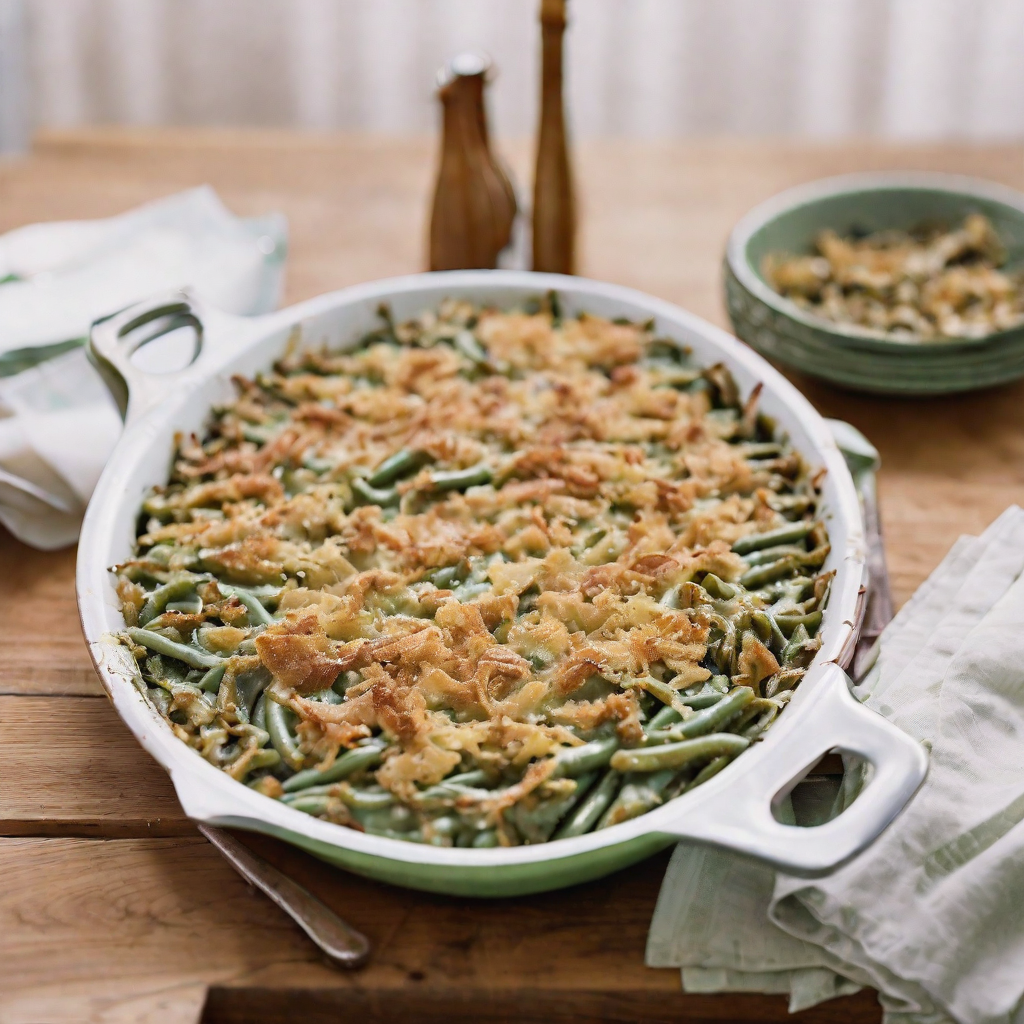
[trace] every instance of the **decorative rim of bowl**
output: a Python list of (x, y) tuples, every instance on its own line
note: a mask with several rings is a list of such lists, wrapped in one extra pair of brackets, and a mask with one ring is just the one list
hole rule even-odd
[(807, 327), (827, 333), (837, 341), (878, 351), (921, 349), (953, 353), (965, 350), (975, 350), (992, 342), (1003, 340), (1021, 330), (1020, 326), (990, 333), (976, 339), (958, 338), (939, 340), (911, 337), (895, 339), (885, 337), (868, 329), (838, 323), (808, 312), (770, 287), (753, 268), (747, 258), (747, 248), (754, 233), (774, 219), (791, 210), (825, 198), (861, 192), (896, 190), (942, 192), (968, 198), (974, 197), (1002, 204), (1024, 216), (1024, 193), (1005, 185), (969, 176), (937, 172), (860, 172), (820, 179), (784, 190), (754, 207), (734, 227), (727, 242), (726, 263), (735, 278), (751, 295), (776, 312)]

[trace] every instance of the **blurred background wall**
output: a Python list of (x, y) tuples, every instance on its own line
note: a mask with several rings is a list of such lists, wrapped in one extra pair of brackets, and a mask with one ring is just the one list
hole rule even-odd
[[(0, 0), (0, 140), (8, 149), (23, 143), (32, 129), (102, 123), (267, 126), (402, 133), (428, 133), (436, 124), (431, 82), (438, 65), (460, 49), (481, 47), (492, 55), (501, 74), (490, 94), (495, 129), (506, 136), (532, 132), (536, 106), (538, 0)], [(826, 138), (845, 136), (1006, 138), (1024, 136), (1024, 0), (572, 0), (568, 52), (572, 127), (577, 136), (775, 135)]]

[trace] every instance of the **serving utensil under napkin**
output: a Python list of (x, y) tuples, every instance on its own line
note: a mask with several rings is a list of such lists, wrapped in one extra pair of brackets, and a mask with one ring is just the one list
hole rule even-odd
[(721, 851), (679, 846), (668, 869), (650, 931), (647, 958), (650, 966), (679, 966), (686, 990), (788, 992), (794, 1011), (867, 985), (878, 988), (888, 1024), (1012, 1024), (1024, 1019), (1024, 736), (1024, 511), (1012, 506), (979, 538), (963, 537), (882, 634), (877, 661), (854, 691), (861, 699), (932, 749), (930, 775), (907, 809), (865, 853), (827, 877), (811, 881), (784, 876)]

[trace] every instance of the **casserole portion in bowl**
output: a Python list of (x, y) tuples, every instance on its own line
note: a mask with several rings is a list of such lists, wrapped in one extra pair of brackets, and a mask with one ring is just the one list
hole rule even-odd
[(771, 726), (820, 646), (817, 636), (832, 574), (820, 572), (829, 551), (816, 483), (802, 458), (758, 408), (759, 387), (744, 401), (725, 366), (695, 367), (680, 344), (657, 337), (652, 324), (562, 315), (555, 295), (513, 310), (450, 300), (401, 324), (382, 307), (380, 327), (346, 352), (304, 350), (300, 336), (270, 372), (236, 380), (238, 398), (218, 408), (205, 436), (181, 439), (170, 482), (149, 494), (141, 512), (136, 553), (114, 570), (126, 627), (119, 639), (135, 656), (150, 699), (180, 739), (233, 778), (295, 809), (372, 834), (442, 846), (514, 846), (572, 837), (636, 817), (711, 778)]
[(1009, 382), (1024, 375), (1024, 325), (1020, 318), (1020, 279), (1024, 247), (1024, 194), (990, 182), (944, 174), (886, 172), (848, 175), (797, 186), (755, 207), (733, 228), (727, 247), (724, 270), (725, 299), (736, 334), (762, 355), (804, 373), (859, 391), (904, 395), (941, 395)]

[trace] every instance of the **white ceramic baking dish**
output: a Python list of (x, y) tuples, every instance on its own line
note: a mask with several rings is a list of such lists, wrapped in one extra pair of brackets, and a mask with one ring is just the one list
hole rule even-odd
[[(832, 868), (866, 847), (899, 812), (924, 778), (927, 760), (918, 744), (852, 698), (840, 661), (853, 642), (864, 580), (864, 547), (858, 502), (850, 475), (825, 423), (796, 389), (760, 357), (730, 335), (672, 305), (631, 290), (579, 278), (508, 271), (469, 271), (411, 276), (356, 286), (256, 319), (235, 318), (201, 307), (181, 293), (141, 304), (95, 327), (90, 343), (92, 356), (126, 411), (126, 429), (96, 489), (85, 520), (79, 548), (77, 586), (83, 628), (97, 671), (120, 716), (147, 750), (168, 771), (186, 813), (196, 821), (271, 833), (340, 866), (386, 881), (428, 890), (477, 896), (511, 895), (579, 883), (633, 863), (678, 840), (715, 844), (757, 857), (790, 871), (812, 875)], [(760, 381), (764, 386), (760, 404), (813, 466), (822, 468), (823, 507), (833, 549), (826, 567), (837, 571), (822, 628), (823, 646), (788, 708), (763, 739), (705, 785), (641, 817), (595, 833), (539, 845), (480, 850), (424, 846), (371, 835), (310, 817), (233, 781), (176, 738), (143, 696), (135, 663), (127, 651), (107, 637), (124, 626), (108, 567), (130, 557), (142, 499), (152, 486), (167, 481), (177, 434), (203, 431), (211, 407), (234, 394), (229, 378), (268, 368), (299, 328), (305, 345), (350, 346), (377, 323), (377, 305), (386, 300), (399, 320), (452, 296), (506, 306), (554, 289), (567, 310), (656, 321), (657, 333), (690, 348), (700, 364), (726, 363), (745, 395)], [(811, 829), (779, 824), (771, 808), (824, 753), (834, 748), (861, 756), (873, 764), (870, 781), (856, 802), (834, 821)], [(185, 371), (163, 376), (141, 373), (129, 358), (147, 332), (185, 323), (199, 332), (198, 356)]]

